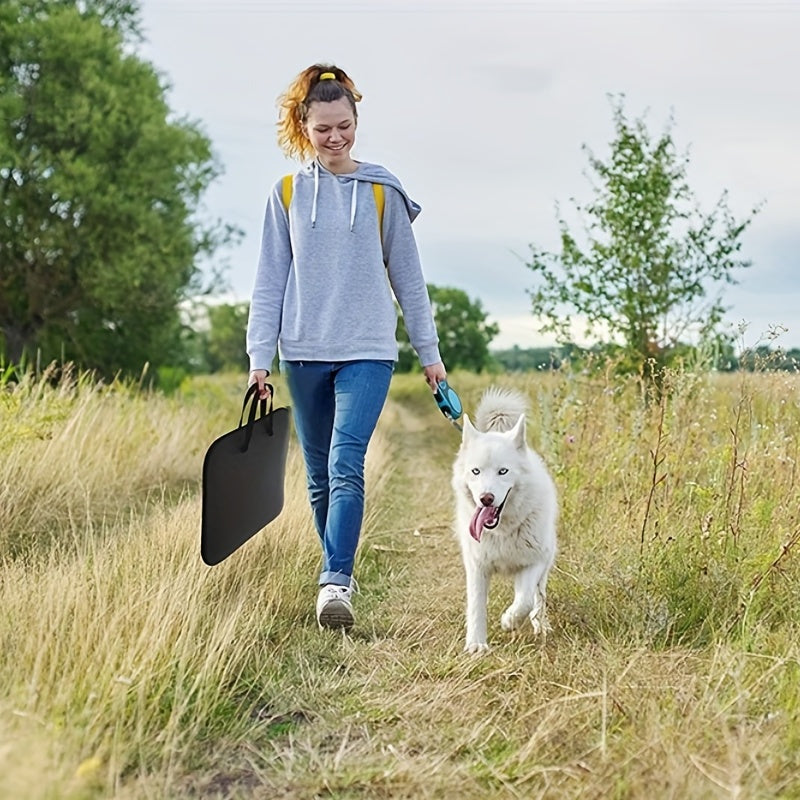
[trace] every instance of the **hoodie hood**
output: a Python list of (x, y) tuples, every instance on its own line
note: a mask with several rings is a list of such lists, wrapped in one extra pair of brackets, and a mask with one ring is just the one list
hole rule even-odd
[(320, 174), (330, 175), (344, 182), (351, 181), (353, 185), (350, 217), (351, 231), (354, 222), (357, 204), (357, 182), (380, 184), (392, 187), (400, 193), (404, 200), (410, 222), (414, 221), (421, 211), (421, 206), (410, 198), (397, 177), (384, 167), (376, 164), (365, 162), (359, 162), (356, 170), (352, 173), (336, 174), (329, 171), (315, 159), (306, 166), (299, 174), (314, 181), (314, 191), (311, 216), (312, 228), (316, 221), (316, 213), (319, 191), (319, 180)]

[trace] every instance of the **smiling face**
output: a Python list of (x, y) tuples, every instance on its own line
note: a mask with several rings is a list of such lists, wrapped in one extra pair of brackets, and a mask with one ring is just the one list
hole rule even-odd
[(328, 102), (314, 102), (310, 105), (304, 127), (304, 131), (322, 165), (331, 172), (338, 173), (354, 172), (358, 164), (349, 155), (355, 140), (356, 120), (352, 107), (346, 98)]

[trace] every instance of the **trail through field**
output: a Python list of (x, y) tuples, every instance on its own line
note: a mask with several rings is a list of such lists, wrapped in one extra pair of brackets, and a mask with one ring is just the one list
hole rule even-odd
[[(460, 433), (442, 417), (422, 413), (413, 405), (391, 402), (380, 426), (391, 448), (393, 467), (391, 487), (382, 501), (391, 505), (385, 516), (390, 527), (380, 536), (365, 535), (363, 546), (385, 556), (381, 562), (401, 571), (395, 580), (390, 580), (386, 600), (378, 611), (392, 619), (392, 629), (401, 635), (404, 630), (415, 631), (421, 625), (429, 627), (429, 636), (451, 644), (455, 635), (459, 636), (463, 604), (463, 572), (458, 546), (453, 530), (453, 506), (450, 482), (452, 461), (460, 443)], [(368, 583), (363, 588), (364, 593), (371, 591)], [(380, 573), (374, 579), (381, 581)]]

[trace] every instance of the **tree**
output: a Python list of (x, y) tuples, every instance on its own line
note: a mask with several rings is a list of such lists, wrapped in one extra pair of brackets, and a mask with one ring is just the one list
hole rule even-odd
[(758, 209), (753, 209), (744, 220), (736, 220), (728, 208), (726, 191), (709, 213), (703, 213), (697, 206), (686, 179), (688, 155), (677, 154), (671, 133), (672, 121), (658, 138), (652, 138), (642, 120), (628, 121), (619, 98), (612, 101), (615, 136), (608, 161), (598, 159), (583, 145), (598, 181), (594, 186), (595, 200), (584, 207), (571, 200), (584, 225), (586, 243), (581, 245), (559, 213), (561, 252), (551, 253), (531, 245), (531, 260), (527, 265), (538, 277), (538, 285), (530, 291), (533, 314), (543, 319), (540, 331), (556, 333), (560, 341), (568, 341), (571, 312), (585, 318), (587, 335), (608, 335), (620, 342), (628, 368), (641, 370), (648, 363), (658, 371), (686, 337), (708, 342), (719, 336), (719, 327), (724, 309), (720, 293), (710, 299), (706, 295), (716, 283), (735, 283), (733, 271), (750, 265), (739, 257), (742, 236)]
[[(500, 330), (496, 324), (486, 322), (487, 314), (483, 309), (480, 300), (471, 301), (464, 291), (450, 287), (438, 287), (429, 283), (428, 290), (440, 339), (439, 346), (442, 357), (448, 369), (461, 368), (479, 373), (493, 362), (488, 346)], [(397, 333), (399, 345), (398, 373), (412, 371), (418, 363), (417, 357), (410, 345), (407, 332), (399, 315)]]
[(211, 372), (226, 370), (233, 370), (246, 373), (249, 368), (249, 360), (246, 352), (245, 335), (249, 311), (249, 303), (242, 302), (234, 304), (216, 304), (207, 306), (208, 330), (204, 335), (207, 366)]
[(160, 77), (151, 65), (134, 55), (138, 9), (135, 2), (91, 0), (5, 0), (0, 11), (0, 180), (0, 336), (7, 360), (15, 362), (37, 351), (46, 359), (63, 358), (107, 373), (141, 369), (144, 362), (167, 364), (179, 358), (182, 327), (179, 305), (187, 295), (201, 291), (198, 258), (209, 255), (236, 234), (231, 228), (199, 221), (200, 197), (219, 172), (208, 140), (195, 122), (171, 118)]

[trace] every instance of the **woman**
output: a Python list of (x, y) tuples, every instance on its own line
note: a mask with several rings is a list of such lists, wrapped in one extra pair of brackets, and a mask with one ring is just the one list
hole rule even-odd
[(305, 460), (310, 504), (324, 555), (315, 615), (321, 628), (349, 628), (355, 622), (351, 603), (353, 565), (360, 534), (364, 507), (364, 462), (367, 448), (386, 398), (397, 353), (394, 294), (402, 310), (411, 341), (432, 391), (447, 375), (438, 350), (438, 338), (411, 225), (421, 208), (408, 197), (397, 178), (381, 166), (357, 161), (351, 156), (357, 125), (356, 104), (361, 98), (350, 78), (339, 67), (316, 64), (300, 73), (280, 99), (279, 145), (288, 156), (311, 161), (287, 181), (276, 181), (268, 200), (247, 331), (247, 349), (250, 360), (249, 384), (258, 383), (260, 398), (269, 395), (265, 383), (276, 349), (280, 348), (280, 365), (291, 394), (295, 426)]

